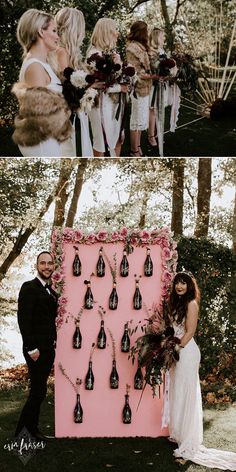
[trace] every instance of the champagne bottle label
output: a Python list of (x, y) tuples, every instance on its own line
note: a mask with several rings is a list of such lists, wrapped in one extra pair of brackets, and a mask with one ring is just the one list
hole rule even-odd
[(100, 250), (99, 253), (100, 254), (98, 259), (97, 266), (97, 276), (100, 277), (104, 277), (105, 275), (105, 263), (103, 258), (102, 253)]
[(120, 276), (125, 277), (127, 277), (129, 273), (129, 265), (128, 261), (125, 250), (123, 253), (123, 257), (120, 265)]
[(130, 339), (129, 337), (127, 324), (125, 324), (124, 333), (121, 340), (121, 352), (129, 352), (130, 348)]
[(85, 308), (88, 309), (92, 309), (93, 307), (93, 296), (90, 286), (88, 286), (87, 289), (85, 296)]
[(113, 287), (112, 291), (109, 298), (109, 308), (110, 310), (114, 310), (117, 309), (118, 303), (118, 297), (117, 292), (115, 287)]
[(76, 253), (74, 258), (73, 265), (73, 275), (76, 276), (80, 276), (81, 274), (81, 263), (78, 253)]
[(144, 266), (144, 272), (145, 276), (149, 277), (153, 275), (153, 265), (150, 255), (147, 255)]
[(78, 393), (77, 398), (77, 402), (74, 411), (74, 422), (77, 423), (82, 423), (83, 421), (83, 411), (82, 407), (80, 403), (80, 396)]
[(138, 286), (137, 284), (135, 291), (133, 299), (133, 308), (137, 310), (141, 309), (142, 307), (142, 297)]

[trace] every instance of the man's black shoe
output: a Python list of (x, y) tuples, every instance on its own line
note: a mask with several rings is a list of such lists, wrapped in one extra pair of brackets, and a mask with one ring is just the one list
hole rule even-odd
[(33, 434), (33, 438), (37, 440), (44, 441), (46, 441), (51, 439), (55, 439), (55, 437), (53, 436), (45, 435), (39, 431), (37, 433)]

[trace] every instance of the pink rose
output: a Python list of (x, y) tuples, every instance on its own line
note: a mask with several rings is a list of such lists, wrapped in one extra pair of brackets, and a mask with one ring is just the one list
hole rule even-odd
[(58, 272), (54, 272), (52, 275), (52, 280), (56, 283), (60, 282), (63, 278), (63, 277), (62, 273)]
[(66, 314), (66, 310), (64, 306), (59, 306), (58, 308), (58, 312), (61, 317), (63, 315)]
[(63, 305), (67, 304), (67, 300), (68, 301), (66, 297), (61, 296), (58, 301), (58, 303), (60, 306)]
[(165, 247), (162, 250), (162, 258), (166, 260), (170, 260), (172, 256), (172, 254), (169, 248)]
[(54, 229), (51, 236), (51, 241), (54, 242), (58, 242), (56, 241), (60, 240), (60, 234), (58, 230)]
[(128, 234), (128, 229), (125, 227), (123, 227), (120, 231), (120, 235), (124, 238), (126, 238)]
[(107, 237), (107, 232), (105, 231), (101, 231), (96, 235), (96, 239), (99, 241), (105, 241)]
[(74, 242), (74, 230), (71, 228), (65, 228), (63, 232), (63, 233), (62, 237), (64, 241), (70, 242)]
[(147, 231), (143, 230), (145, 231), (140, 232), (140, 236), (141, 240), (145, 242), (150, 236), (150, 235)]
[(169, 235), (170, 231), (171, 232), (170, 228), (166, 226), (167, 227), (162, 227), (160, 232), (162, 233), (160, 234), (165, 234)]
[(79, 241), (83, 238), (83, 234), (82, 231), (78, 230), (76, 230), (74, 231), (75, 241)]
[(118, 232), (114, 232), (113, 234), (112, 232), (112, 241), (118, 241), (120, 238), (120, 236)]
[(169, 284), (167, 283), (171, 282), (172, 278), (172, 274), (167, 270), (164, 270), (162, 276), (162, 278), (161, 276), (163, 282)]
[(90, 233), (86, 238), (86, 242), (90, 243), (94, 243), (96, 239), (96, 235), (92, 233)]

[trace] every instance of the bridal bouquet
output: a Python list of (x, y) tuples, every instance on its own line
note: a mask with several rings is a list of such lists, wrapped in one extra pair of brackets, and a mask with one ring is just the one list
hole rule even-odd
[(160, 395), (160, 386), (163, 382), (162, 373), (168, 370), (179, 360), (179, 354), (176, 346), (180, 343), (180, 339), (175, 336), (174, 328), (167, 325), (168, 316), (166, 303), (164, 301), (162, 309), (162, 315), (159, 311), (157, 307), (153, 307), (153, 312), (151, 317), (147, 319), (148, 324), (141, 328), (145, 334), (137, 339), (134, 346), (131, 349), (131, 356), (133, 364), (137, 354), (138, 365), (145, 368), (145, 374), (144, 378), (145, 382), (143, 391), (148, 383), (152, 387), (153, 395), (154, 397), (157, 393), (157, 385), (159, 388), (159, 397)]
[(88, 68), (91, 74), (87, 77), (88, 83), (93, 83), (97, 81), (104, 82), (106, 88), (107, 88), (116, 84), (130, 84), (131, 78), (135, 76), (135, 68), (127, 63), (122, 63), (122, 62), (118, 53), (108, 51), (110, 52), (93, 53), (87, 60)]
[(168, 58), (166, 54), (162, 53), (164, 54), (159, 54), (154, 56), (151, 60), (151, 69), (154, 76), (153, 78), (157, 80), (159, 79), (163, 79), (168, 80), (172, 77), (176, 75), (177, 71), (176, 62), (174, 58)]
[(82, 111), (90, 111), (92, 107), (96, 104), (96, 97), (98, 93), (95, 89), (91, 88), (90, 84), (88, 80), (88, 73), (83, 70), (74, 70), (68, 66), (64, 71), (64, 75), (65, 79), (63, 83), (62, 92), (66, 100), (72, 111), (73, 111), (79, 108)]

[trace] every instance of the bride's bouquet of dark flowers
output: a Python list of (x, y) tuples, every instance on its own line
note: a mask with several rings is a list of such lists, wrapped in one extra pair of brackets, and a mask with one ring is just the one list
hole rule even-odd
[(151, 71), (153, 75), (153, 79), (158, 81), (159, 79), (166, 80), (171, 80), (171, 78), (175, 76), (177, 72), (176, 62), (174, 58), (170, 57), (163, 53), (164, 54), (159, 54), (151, 59)]
[(147, 319), (147, 325), (140, 327), (145, 334), (141, 336), (136, 340), (135, 344), (131, 349), (131, 356), (133, 364), (137, 355), (138, 366), (145, 368), (145, 381), (143, 391), (148, 383), (152, 387), (153, 395), (154, 397), (157, 393), (157, 387), (160, 387), (163, 381), (163, 373), (171, 368), (179, 359), (179, 354), (176, 349), (176, 345), (180, 344), (180, 339), (176, 337), (173, 327), (168, 326), (168, 308), (166, 303), (163, 303), (161, 313), (155, 305), (152, 311), (152, 316)]
[(135, 71), (134, 67), (121, 61), (120, 56), (116, 52), (112, 51), (106, 52), (96, 53), (92, 54), (87, 60), (87, 66), (90, 73), (87, 79), (91, 84), (95, 82), (103, 82), (106, 89), (116, 84), (130, 84), (131, 78), (135, 75)]
[(62, 88), (62, 92), (68, 104), (72, 111), (79, 109), (82, 111), (91, 111), (92, 107), (96, 105), (96, 98), (98, 94), (97, 90), (91, 87), (88, 78), (89, 74), (83, 70), (75, 70), (69, 67), (64, 70), (64, 75), (65, 79)]
[(180, 52), (175, 52), (173, 56), (176, 62), (178, 68), (178, 72), (176, 77), (176, 81), (178, 85), (183, 92), (195, 92), (197, 88), (198, 82), (199, 73), (196, 65), (195, 65), (193, 57), (189, 54)]

